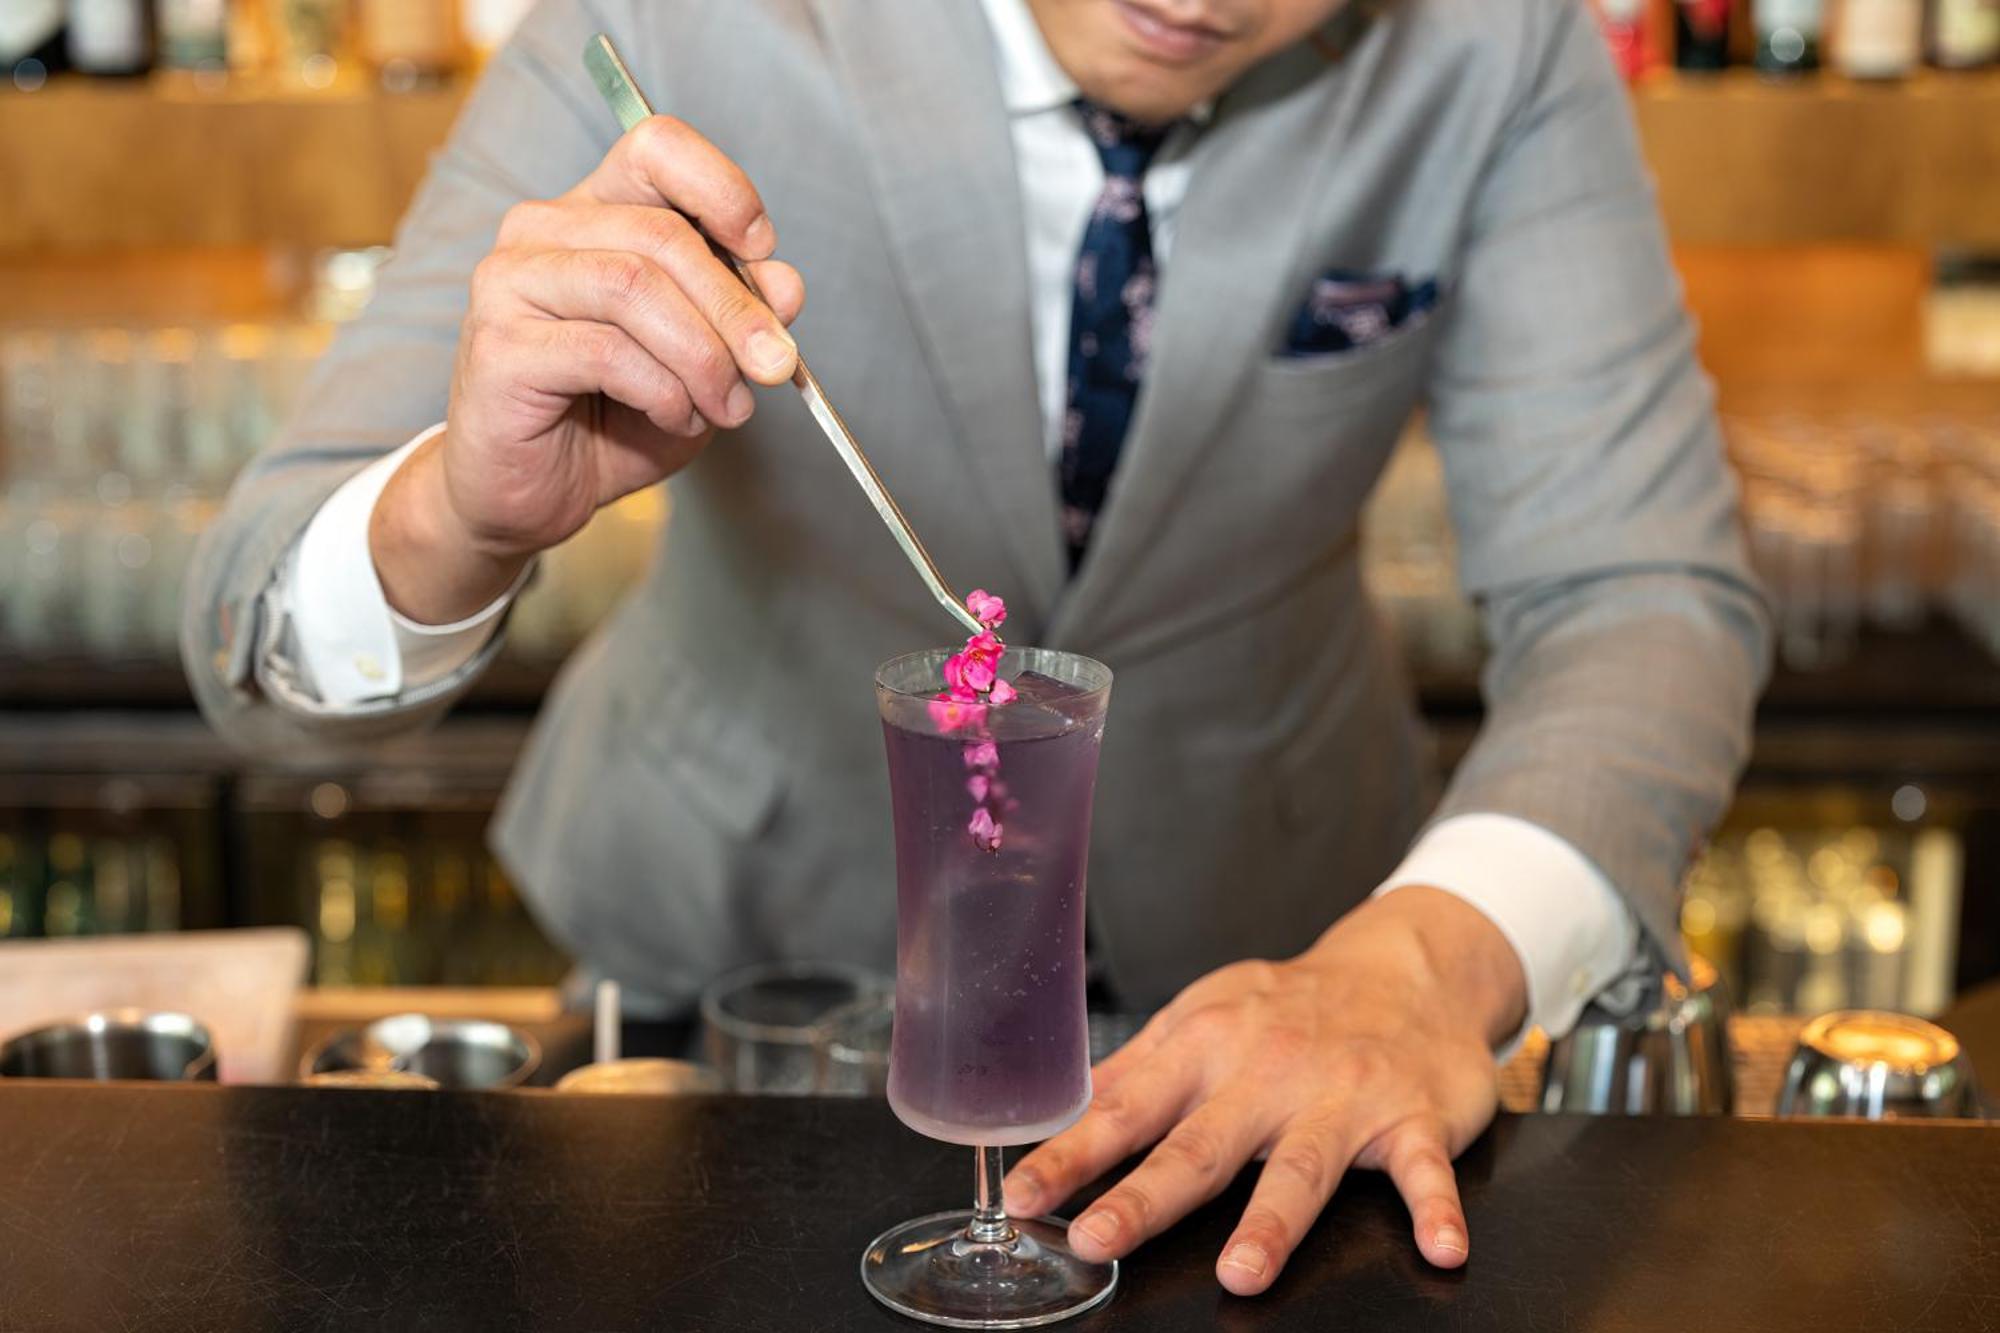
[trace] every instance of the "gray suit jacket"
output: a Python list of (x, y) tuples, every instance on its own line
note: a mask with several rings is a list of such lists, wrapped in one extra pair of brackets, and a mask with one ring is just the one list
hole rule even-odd
[[(1623, 97), (1583, 7), (1574, 0), (1397, 0), (1338, 57), (1330, 40), (1280, 54), (1228, 92), (1198, 146), (1174, 255), (1163, 276), (1149, 378), (1087, 566), (1067, 580), (1033, 379), (1021, 204), (987, 28), (973, 0), (547, 0), (486, 75), (408, 216), (376, 303), (336, 341), (284, 438), (245, 471), (198, 559), (185, 625), (185, 653), (202, 702), (220, 729), (252, 746), (344, 743), (435, 716), (446, 697), (334, 721), (286, 714), (258, 692), (253, 666), (272, 573), (317, 506), (357, 468), (443, 417), (468, 276), (511, 203), (561, 193), (591, 169), (616, 135), (578, 60), (593, 30), (612, 32), (656, 103), (705, 131), (757, 181), (810, 293), (800, 343), (950, 576), (1009, 596), (1011, 639), (1090, 653), (1117, 672), (1090, 871), (1092, 922), (1114, 985), (1147, 1006), (1224, 961), (1296, 952), (1390, 871), (1426, 818), (1488, 810), (1536, 821), (1576, 845), (1629, 899), (1661, 960), (1677, 958), (1677, 881), (1741, 764), (1767, 645), (1712, 412)], [(878, 661), (947, 638), (947, 626), (788, 390), (674, 480), (675, 513), (650, 577), (562, 673), (500, 814), (495, 845), (555, 935), (584, 959), (670, 1002), (722, 968), (771, 955), (893, 959), (893, 876), (882, 747), (869, 681)], [(1401, 428), (1421, 402), (1444, 453), (1466, 584), (1482, 603), (1493, 644), (1486, 728), (1437, 809), (1423, 810), (1419, 734), (1406, 681), (1361, 590), (1356, 518)], [(1273, 355), (1312, 278), (1332, 268), (1437, 277), (1445, 294), (1435, 316), (1361, 351), (1302, 360)]]

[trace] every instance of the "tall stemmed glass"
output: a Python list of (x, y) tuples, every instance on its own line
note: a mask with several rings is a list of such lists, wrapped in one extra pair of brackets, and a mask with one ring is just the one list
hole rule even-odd
[(904, 1222), (871, 1242), (862, 1259), (863, 1282), (877, 1299), (906, 1316), (950, 1327), (992, 1329), (1040, 1326), (1089, 1310), (1110, 1298), (1118, 1265), (1085, 1262), (1071, 1251), (1058, 1218), (1009, 1219), (1000, 1201), (1003, 1148), (1046, 1138), (1077, 1120), (1090, 1099), (1084, 948), (1085, 867), (1097, 763), (1112, 678), (1104, 665), (1076, 654), (1009, 647), (1001, 672), (1020, 694), (1007, 706), (949, 705), (937, 700), (947, 649), (911, 654), (883, 664), (875, 678), (888, 753), (898, 879), (898, 967), (888, 1097), (900, 1120), (923, 1135), (976, 1148), (975, 1207)]

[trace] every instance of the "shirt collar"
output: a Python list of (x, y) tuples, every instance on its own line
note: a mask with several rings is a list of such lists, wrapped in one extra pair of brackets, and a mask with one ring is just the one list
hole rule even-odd
[[(981, 0), (994, 36), (1002, 98), (1010, 115), (1021, 117), (1069, 106), (1081, 95), (1078, 87), (1054, 57), (1026, 0)], [(1213, 114), (1213, 102), (1204, 102), (1192, 109), (1186, 118), (1196, 124), (1205, 124)]]

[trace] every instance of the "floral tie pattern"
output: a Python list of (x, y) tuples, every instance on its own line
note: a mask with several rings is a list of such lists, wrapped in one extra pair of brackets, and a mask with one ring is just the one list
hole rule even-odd
[(1101, 159), (1106, 179), (1085, 231), (1076, 266), (1069, 344), (1067, 395), (1060, 460), (1062, 518), (1072, 573), (1081, 564), (1095, 521), (1106, 500), (1142, 382), (1151, 340), (1156, 278), (1149, 221), (1142, 186), (1145, 171), (1172, 127), (1145, 128), (1088, 101), (1077, 103), (1085, 130)]

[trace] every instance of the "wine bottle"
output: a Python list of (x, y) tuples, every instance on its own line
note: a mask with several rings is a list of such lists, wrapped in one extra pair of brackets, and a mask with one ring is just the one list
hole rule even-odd
[(228, 66), (228, 40), (230, 17), (228, 0), (158, 0), (156, 12), (159, 39), (158, 62), (163, 68), (209, 75), (225, 74)]
[(146, 73), (153, 64), (153, 41), (150, 0), (71, 0), (67, 44), (67, 52), (71, 65), (80, 72), (100, 77), (133, 77)]
[(1952, 70), (1969, 70), (1981, 68), (2000, 60), (2000, 0), (1933, 0), (1930, 16), (1929, 61), (1938, 68)]
[(1729, 47), (1731, 0), (1675, 0), (1676, 40), (1675, 65), (1682, 70), (1711, 71), (1726, 68), (1729, 62)]
[(0, 88), (32, 93), (43, 88), (50, 76), (65, 71), (68, 63), (64, 34), (66, 14), (64, 0), (7, 0), (0, 4)]
[(1819, 67), (1824, 14), (1822, 0), (1756, 0), (1753, 15), (1756, 38), (1755, 67), (1766, 74), (1791, 75), (1813, 70)]
[(1906, 77), (1917, 66), (1922, 48), (1923, 12), (1921, 0), (1846, 0), (1841, 10), (1834, 59), (1840, 73), (1858, 80), (1891, 80)]
[(1644, 0), (1595, 0), (1594, 7), (1600, 27), (1621, 76), (1629, 83), (1638, 80), (1652, 64), (1647, 25), (1647, 5)]

